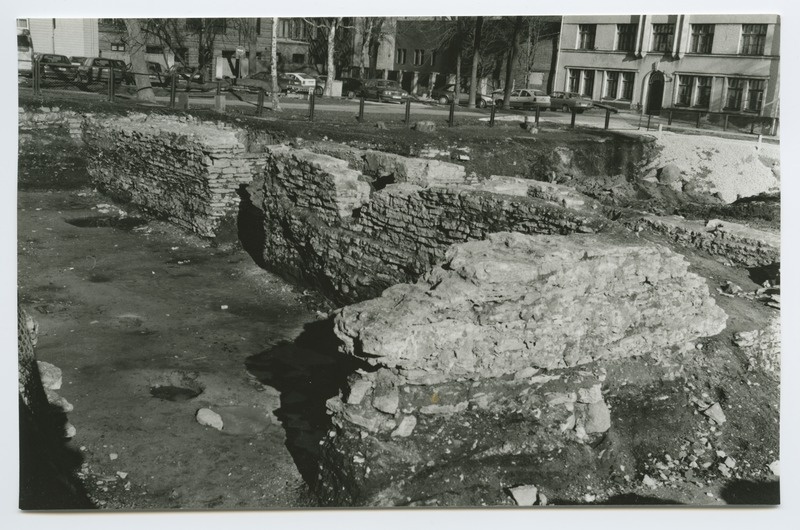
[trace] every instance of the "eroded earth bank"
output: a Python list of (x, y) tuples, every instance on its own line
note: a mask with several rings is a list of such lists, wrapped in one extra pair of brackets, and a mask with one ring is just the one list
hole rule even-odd
[(61, 506), (120, 508), (247, 508), (315, 506), (454, 506), (575, 504), (778, 503), (780, 305), (779, 168), (775, 146), (716, 139), (723, 162), (715, 165), (713, 148), (681, 148), (675, 134), (635, 135), (544, 128), (526, 139), (510, 126), (425, 137), (423, 149), (405, 133), (384, 132), (369, 141), (327, 131), (301, 139), (275, 122), (220, 122), (207, 117), (152, 113), (106, 114), (30, 106), (20, 109), (19, 279), (21, 344), (29, 344), (21, 365), (21, 406), (31, 453), (23, 457), (29, 505), (48, 504), (33, 492), (48, 484)]

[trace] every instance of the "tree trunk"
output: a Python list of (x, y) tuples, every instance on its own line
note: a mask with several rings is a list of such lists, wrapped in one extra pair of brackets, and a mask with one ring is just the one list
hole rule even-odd
[(279, 23), (279, 18), (275, 17), (273, 20), (271, 38), (271, 70), (272, 92), (271, 96), (272, 104), (272, 110), (279, 113), (281, 110), (279, 98), (279, 92), (277, 60), (277, 34)]
[(480, 58), (480, 44), (483, 21), (483, 17), (480, 16), (476, 17), (474, 34), (473, 56), (469, 92), (467, 107), (471, 108), (476, 106), (477, 78), (478, 69)]
[(511, 45), (508, 52), (506, 68), (505, 84), (503, 104), (503, 108), (509, 108), (511, 94), (513, 83), (513, 65), (518, 53), (519, 47), (518, 36), (521, 23), (521, 16), (515, 20), (511, 37)]
[(258, 72), (257, 48), (258, 46), (257, 21), (253, 18), (248, 27), (249, 32), (248, 47), (248, 77)]
[(137, 99), (142, 101), (155, 102), (155, 96), (151, 86), (145, 55), (145, 36), (141, 29), (140, 21), (137, 19), (125, 19), (130, 46), (131, 70), (135, 73), (134, 77), (137, 90)]
[(459, 102), (460, 91), (461, 73), (462, 52), (462, 48), (459, 44), (458, 48), (456, 62), (456, 76), (454, 90), (454, 99), (457, 106)]
[(336, 72), (334, 59), (335, 45), (336, 30), (342, 19), (340, 16), (331, 20), (328, 28), (327, 51), (327, 72), (328, 80), (325, 86), (325, 95), (332, 98), (333, 90), (333, 82), (336, 77)]
[(373, 26), (374, 22), (371, 17), (367, 17), (363, 18), (361, 49), (359, 56), (359, 75), (361, 79), (365, 78), (365, 72), (369, 64), (365, 65), (365, 55), (367, 58), (367, 63), (369, 62), (370, 46), (372, 39)]

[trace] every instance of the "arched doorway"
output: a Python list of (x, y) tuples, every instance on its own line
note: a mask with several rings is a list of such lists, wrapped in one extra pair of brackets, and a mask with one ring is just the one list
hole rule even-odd
[(663, 95), (665, 82), (663, 73), (659, 71), (655, 71), (650, 74), (648, 85), (647, 101), (645, 113), (649, 115), (659, 115), (662, 108)]

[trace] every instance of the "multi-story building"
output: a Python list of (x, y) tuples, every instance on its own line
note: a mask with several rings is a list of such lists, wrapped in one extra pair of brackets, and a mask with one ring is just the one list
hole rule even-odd
[(35, 53), (52, 53), (70, 56), (96, 56), (98, 52), (98, 36), (97, 19), (30, 18), (32, 19), (17, 19), (17, 28), (29, 30)]
[[(190, 18), (165, 20), (159, 27), (152, 26), (146, 33), (146, 59), (169, 66), (178, 61), (188, 66), (200, 66), (213, 70), (214, 77), (245, 75), (249, 66), (242, 59), (249, 58), (251, 49), (255, 47), (255, 56), (259, 69), (267, 68), (271, 57), (272, 18), (217, 18), (213, 19)], [(100, 56), (120, 59), (129, 62), (131, 44), (128, 40), (128, 35), (123, 19), (99, 19), (99, 48)], [(278, 43), (283, 55), (307, 57), (305, 52), (297, 52), (297, 46), (303, 47), (303, 43), (296, 43), (291, 37), (291, 28), (279, 24)], [(281, 50), (287, 43), (289, 50)]]
[(666, 108), (682, 108), (709, 112), (777, 117), (779, 106), (779, 57), (780, 21), (777, 15), (609, 15), (605, 16), (564, 16), (562, 23), (559, 55), (554, 89), (576, 92), (616, 106), (641, 109), (646, 113), (655, 114)]

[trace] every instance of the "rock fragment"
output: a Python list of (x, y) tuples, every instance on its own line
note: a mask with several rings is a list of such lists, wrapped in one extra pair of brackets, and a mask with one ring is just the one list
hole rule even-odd
[(536, 503), (538, 495), (538, 488), (533, 485), (521, 485), (513, 488), (509, 488), (509, 492), (518, 506), (532, 506)]
[(209, 426), (220, 431), (223, 429), (223, 420), (219, 414), (208, 408), (200, 408), (196, 414), (196, 419), (198, 423), (204, 426)]
[(703, 411), (703, 414), (710, 419), (717, 425), (721, 425), (726, 422), (726, 417), (719, 403), (714, 403)]
[(407, 437), (411, 435), (417, 423), (416, 417), (412, 415), (408, 415), (403, 417), (396, 429), (391, 433), (391, 437)]
[(37, 361), (43, 387), (50, 390), (57, 390), (61, 388), (62, 384), (62, 373), (61, 369), (50, 363), (42, 361)]

